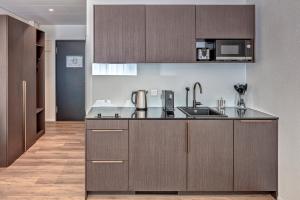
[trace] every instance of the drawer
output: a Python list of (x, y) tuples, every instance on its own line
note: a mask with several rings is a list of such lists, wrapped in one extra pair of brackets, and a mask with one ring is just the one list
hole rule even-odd
[(88, 130), (87, 133), (87, 144), (86, 148), (87, 152), (87, 160), (128, 160), (128, 131), (126, 130)]
[(86, 128), (90, 130), (97, 129), (105, 130), (106, 129), (119, 129), (128, 130), (128, 120), (106, 120), (102, 119), (104, 120), (87, 120), (86, 123)]
[(87, 164), (87, 178), (86, 176), (87, 191), (128, 191), (128, 161), (88, 161)]

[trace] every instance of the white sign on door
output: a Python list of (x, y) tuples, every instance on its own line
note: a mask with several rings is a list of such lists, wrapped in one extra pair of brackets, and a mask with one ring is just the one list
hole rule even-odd
[(66, 56), (66, 67), (69, 68), (82, 68), (83, 66), (83, 56)]

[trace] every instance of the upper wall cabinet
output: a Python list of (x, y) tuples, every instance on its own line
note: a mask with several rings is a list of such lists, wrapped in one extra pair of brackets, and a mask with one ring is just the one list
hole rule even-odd
[(178, 62), (185, 63), (195, 62), (195, 6), (169, 5), (158, 6), (157, 4), (152, 6), (146, 6), (146, 62), (151, 63), (171, 63)]
[(105, 5), (94, 6), (94, 12), (95, 18), (94, 23), (94, 62), (101, 63), (145, 63), (145, 6), (129, 5), (115, 5), (113, 6)]
[(255, 5), (200, 5), (196, 7), (196, 38), (201, 39), (254, 39), (255, 35)]

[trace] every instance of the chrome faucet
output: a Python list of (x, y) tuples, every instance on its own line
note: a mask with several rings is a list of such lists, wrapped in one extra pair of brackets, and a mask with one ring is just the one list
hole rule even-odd
[(202, 104), (201, 102), (197, 102), (196, 99), (196, 90), (197, 86), (199, 86), (200, 94), (202, 94), (202, 87), (200, 83), (198, 82), (197, 81), (194, 85), (193, 90), (193, 108), (195, 108), (199, 105), (203, 105)]

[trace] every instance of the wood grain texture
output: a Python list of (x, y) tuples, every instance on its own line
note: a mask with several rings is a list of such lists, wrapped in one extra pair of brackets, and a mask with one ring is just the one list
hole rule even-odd
[(98, 130), (96, 129), (103, 130), (111, 129), (122, 130), (127, 130), (128, 128), (128, 120), (87, 120), (86, 123), (86, 128), (89, 130)]
[(193, 121), (189, 121), (189, 145), (190, 151), (188, 155), (188, 185), (187, 187), (188, 191), (233, 191), (233, 121), (229, 120), (195, 120)]
[(103, 63), (141, 63), (145, 62), (145, 7), (136, 5), (98, 5), (94, 7), (94, 62)]
[(0, 86), (1, 84), (0, 91), (0, 167), (3, 167), (7, 165), (6, 159), (7, 147), (7, 111), (8, 113), (7, 108), (8, 101), (7, 103), (8, 75), (8, 38), (7, 31), (8, 33), (7, 20), (7, 16), (0, 16), (0, 44), (1, 42), (0, 49)]
[[(84, 200), (84, 143), (85, 127), (84, 123), (72, 122), (58, 122), (56, 123), (48, 123), (46, 127), (46, 133), (24, 154), (14, 163), (8, 168), (0, 168), (0, 200), (9, 200)], [(88, 200), (130, 200), (134, 199), (145, 200), (231, 200), (275, 200), (270, 195), (186, 195), (188, 196), (176, 195), (89, 195)]]
[(103, 163), (93, 163), (89, 160), (87, 163), (87, 191), (128, 191), (128, 161), (123, 161), (123, 163), (113, 163), (111, 164), (107, 163), (101, 164)]
[(196, 5), (196, 38), (205, 39), (253, 39), (255, 38), (255, 5)]
[(186, 121), (158, 120), (139, 120), (135, 121), (130, 121), (129, 133), (129, 189), (132, 191), (182, 191), (186, 190), (186, 125)]
[(277, 155), (278, 148), (277, 121), (273, 121), (268, 123), (263, 122), (249, 123), (241, 121), (234, 121), (234, 153), (235, 157), (234, 164), (234, 168), (235, 172), (234, 177), (234, 191), (277, 191), (277, 168), (278, 164)]
[(22, 76), (24, 81), (26, 81), (27, 85), (26, 91), (27, 95), (26, 104), (27, 102), (26, 109), (27, 113), (26, 114), (26, 149), (29, 149), (35, 142), (37, 138), (36, 113), (36, 29), (28, 25), (25, 25), (24, 38), (24, 44)]
[(195, 34), (195, 6), (183, 5), (147, 5), (146, 8), (146, 62), (155, 63), (177, 63), (175, 62), (185, 63), (196, 62)]
[(23, 60), (24, 42), (24, 38), (25, 24), (22, 22), (11, 17), (8, 17), (8, 81), (8, 127), (7, 150), (7, 161), (8, 165), (15, 161), (24, 151), (24, 134), (22, 125), (23, 121), (22, 113), (23, 107), (22, 102), (22, 97), (23, 93), (22, 88), (22, 69), (24, 65)]
[(87, 134), (87, 144), (86, 148), (87, 150), (87, 160), (126, 160), (128, 161), (128, 131), (124, 130), (120, 131), (100, 131), (102, 132), (88, 131)]

